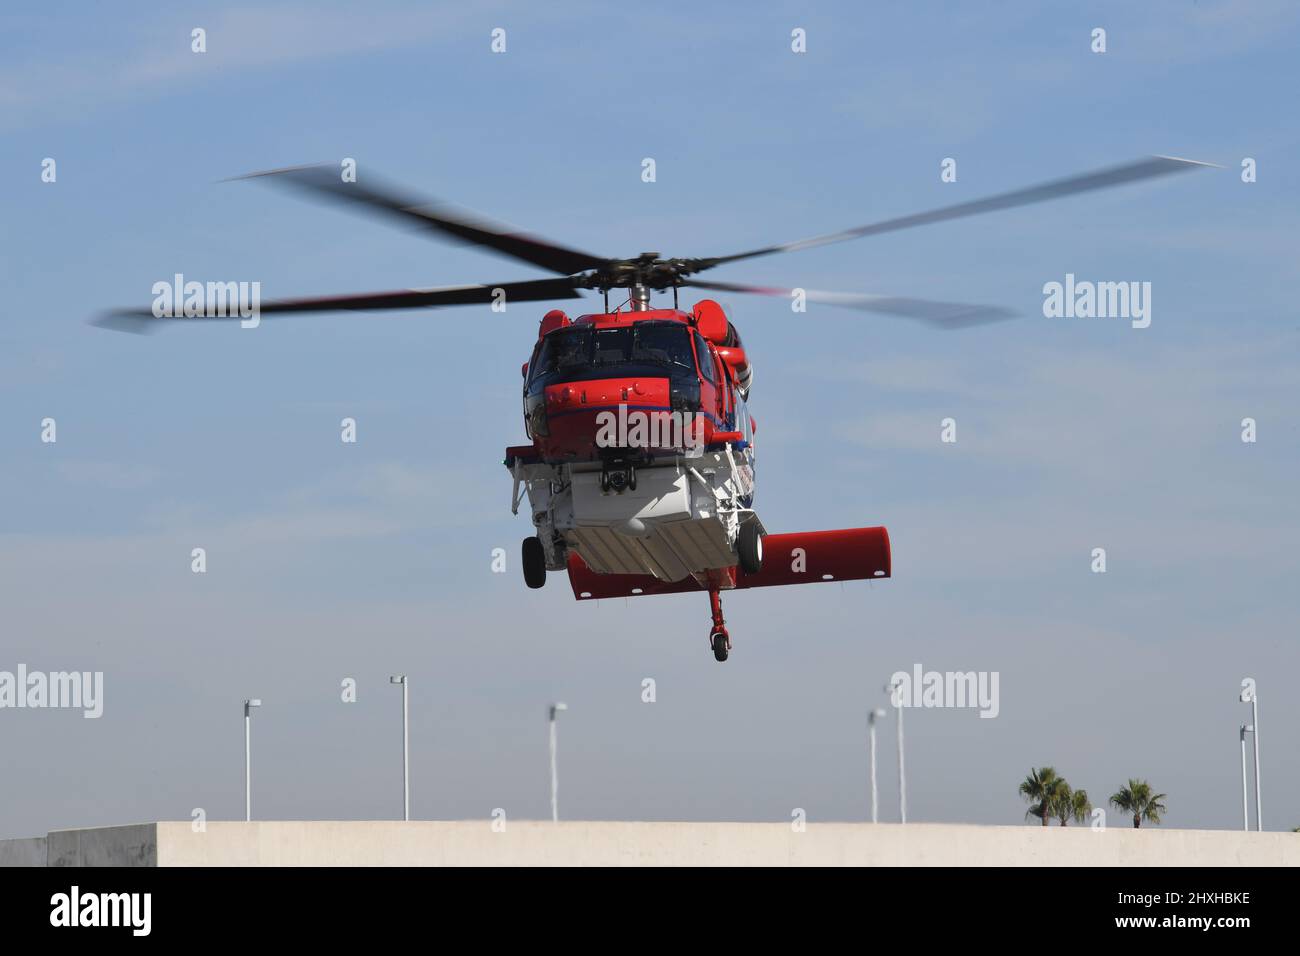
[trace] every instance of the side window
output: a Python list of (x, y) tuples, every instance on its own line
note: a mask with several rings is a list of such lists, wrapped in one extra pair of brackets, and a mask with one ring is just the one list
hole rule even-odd
[(728, 426), (733, 424), (734, 407), (732, 400), (732, 391), (730, 387), (730, 375), (726, 364), (719, 358), (715, 356), (716, 368), (716, 380), (719, 384), (719, 404), (722, 415)]
[(695, 346), (700, 370), (705, 380), (716, 386), (717, 380), (713, 364), (713, 360), (706, 341), (697, 331), (694, 335)]
[(736, 403), (736, 412), (738, 429), (741, 433), (745, 442), (752, 444), (753, 438), (750, 417), (746, 404), (743, 399), (738, 397)]
[(540, 339), (535, 345), (529, 360), (526, 374), (524, 380), (523, 388), (525, 393), (530, 392), (530, 385), (537, 376), (537, 360), (543, 344)]

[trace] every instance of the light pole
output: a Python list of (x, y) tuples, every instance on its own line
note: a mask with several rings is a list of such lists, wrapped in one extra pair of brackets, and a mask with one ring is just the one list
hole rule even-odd
[(873, 824), (878, 822), (878, 801), (876, 751), (876, 736), (875, 725), (877, 720), (886, 716), (886, 712), (880, 708), (874, 708), (869, 711), (868, 717), (869, 733), (871, 804), (871, 820)]
[(557, 713), (567, 710), (567, 705), (562, 702), (552, 703), (549, 709), (549, 735), (551, 778), (551, 805), (553, 822), (558, 822), (558, 780), (557, 757)]
[(246, 791), (246, 822), (251, 822), (251, 710), (256, 707), (260, 707), (263, 702), (259, 699), (245, 699), (243, 703), (244, 707), (245, 741), (245, 769)]
[(408, 715), (409, 693), (409, 685), (406, 675), (390, 676), (390, 684), (402, 685), (403, 751), (403, 793), (404, 821), (410, 821), (409, 784), (409, 722)]
[(1256, 684), (1253, 678), (1244, 678), (1241, 683), (1243, 689), (1239, 699), (1242, 703), (1250, 703), (1252, 707), (1252, 725), (1251, 730), (1253, 742), (1256, 807), (1256, 831), (1262, 831), (1262, 800), (1260, 786), (1260, 769), (1258, 719), (1258, 710)]
[(902, 700), (901, 681), (886, 685), (884, 689), (890, 696), (891, 703), (897, 711), (897, 738), (900, 806), (900, 822), (906, 823), (906, 799), (904, 753), (903, 714), (904, 701)]
[(1249, 831), (1248, 802), (1247, 763), (1246, 735), (1252, 728), (1246, 724), (1241, 724), (1240, 729), (1241, 769), (1242, 773), (1243, 815), (1243, 831)]

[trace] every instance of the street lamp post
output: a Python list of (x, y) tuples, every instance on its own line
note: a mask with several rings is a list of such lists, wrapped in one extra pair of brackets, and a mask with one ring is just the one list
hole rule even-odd
[(409, 685), (406, 675), (395, 675), (390, 677), (390, 683), (402, 686), (403, 754), (403, 795), (404, 821), (410, 821), (409, 782), (409, 720), (408, 716), (409, 692)]
[(567, 705), (562, 702), (552, 703), (549, 709), (549, 738), (551, 781), (551, 805), (553, 822), (558, 822), (558, 780), (557, 757), (557, 713), (567, 710)]
[(887, 684), (884, 689), (890, 696), (891, 703), (897, 711), (897, 738), (900, 806), (900, 822), (906, 823), (906, 798), (904, 752), (903, 709), (905, 705), (902, 698), (901, 681), (891, 684)]
[(1256, 831), (1262, 831), (1262, 799), (1260, 785), (1260, 769), (1257, 690), (1254, 678), (1247, 678), (1242, 681), (1242, 692), (1238, 700), (1244, 703), (1250, 703), (1252, 707), (1252, 725), (1251, 729), (1253, 742), (1256, 807)]
[(251, 822), (251, 710), (256, 707), (260, 707), (263, 702), (259, 699), (244, 699), (245, 746), (245, 771), (246, 793), (246, 822)]
[(878, 799), (876, 749), (876, 734), (875, 725), (877, 720), (886, 716), (886, 712), (880, 708), (874, 708), (869, 711), (868, 718), (869, 734), (870, 768), (871, 808), (871, 823), (878, 823)]
[(1243, 831), (1249, 831), (1248, 801), (1247, 762), (1246, 733), (1252, 729), (1250, 725), (1242, 724), (1240, 728), (1241, 769), (1242, 773), (1243, 815)]

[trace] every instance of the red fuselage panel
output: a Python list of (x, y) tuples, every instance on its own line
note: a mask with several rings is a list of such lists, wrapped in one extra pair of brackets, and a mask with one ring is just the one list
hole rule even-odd
[[(891, 577), (892, 559), (888, 532), (883, 526), (853, 529), (766, 535), (763, 540), (763, 570), (752, 576), (736, 570), (733, 587), (739, 589), (851, 580), (866, 580)], [(569, 555), (568, 571), (575, 598), (581, 600), (688, 592), (705, 590), (692, 577), (676, 582), (664, 582), (647, 575), (599, 574), (591, 571), (575, 552)]]
[(598, 438), (601, 422), (611, 421), (608, 417), (597, 419), (603, 413), (611, 413), (617, 426), (621, 405), (627, 406), (623, 416), (635, 411), (645, 415), (671, 412), (669, 382), (666, 378), (639, 378), (635, 379), (601, 379), (558, 384), (545, 388), (545, 402), (549, 436), (538, 436), (538, 445), (544, 457), (554, 460), (568, 458), (591, 459), (599, 456)]

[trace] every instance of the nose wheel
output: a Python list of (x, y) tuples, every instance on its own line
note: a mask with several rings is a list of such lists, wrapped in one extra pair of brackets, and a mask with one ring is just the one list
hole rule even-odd
[(719, 591), (712, 587), (709, 591), (712, 619), (712, 627), (709, 638), (711, 647), (716, 661), (724, 662), (728, 659), (731, 646), (730, 638), (722, 614)]
[(728, 659), (730, 647), (730, 643), (729, 636), (724, 627), (713, 631), (710, 635), (710, 641), (715, 660), (719, 662), (724, 662)]
[(538, 537), (534, 536), (523, 539), (521, 553), (521, 563), (526, 584), (529, 588), (538, 589), (545, 585), (547, 572), (545, 554), (542, 543)]

